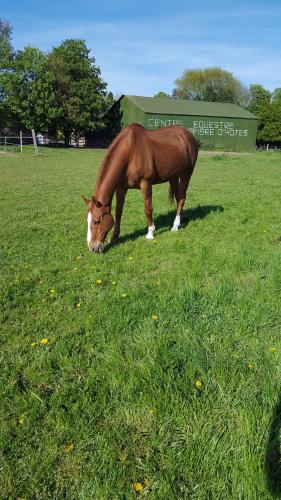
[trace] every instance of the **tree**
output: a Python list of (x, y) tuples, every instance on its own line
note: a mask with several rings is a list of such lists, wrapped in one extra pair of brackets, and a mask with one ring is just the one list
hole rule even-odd
[(280, 104), (281, 102), (281, 88), (279, 87), (277, 88), (273, 91), (273, 92), (271, 96), (272, 98), (272, 103)]
[(271, 95), (271, 100), (265, 99), (261, 103), (258, 111), (259, 121), (257, 139), (263, 142), (281, 142), (281, 88), (277, 88)]
[(12, 28), (10, 24), (6, 21), (0, 17), (0, 121), (1, 127), (7, 126), (11, 118), (11, 112), (8, 106), (7, 101), (7, 72), (11, 71), (13, 67), (13, 55), (14, 53), (11, 41), (12, 35)]
[(0, 71), (2, 71), (2, 69), (7, 67), (7, 64), (11, 66), (13, 59), (13, 50), (11, 41), (12, 35), (12, 28), (8, 21), (4, 20), (5, 19), (0, 18)]
[(259, 116), (261, 107), (266, 103), (270, 103), (271, 99), (271, 93), (259, 84), (252, 84), (249, 88), (249, 103), (247, 107), (248, 110), (254, 114), (258, 116)]
[(7, 102), (14, 115), (18, 116), (20, 122), (27, 128), (33, 128), (38, 131), (45, 133), (52, 127), (53, 120), (57, 117), (58, 111), (56, 107), (55, 95), (51, 83), (51, 77), (46, 68), (46, 61), (44, 53), (37, 48), (27, 47), (22, 50), (17, 52), (14, 57), (13, 71), (8, 73), (6, 86), (7, 92)]
[(191, 100), (202, 100), (216, 102), (227, 102), (245, 106), (247, 104), (248, 92), (245, 86), (230, 72), (218, 67), (208, 67), (210, 68), (196, 69), (189, 69), (184, 72), (181, 77), (175, 81), (176, 86), (173, 92), (173, 97)]
[(156, 98), (171, 98), (171, 96), (163, 91), (159, 91), (158, 93), (153, 96)]
[(271, 114), (270, 106), (271, 98), (271, 93), (259, 84), (252, 84), (249, 88), (249, 103), (247, 109), (254, 114), (259, 118), (257, 134), (257, 140), (263, 140), (265, 123), (264, 120), (267, 120)]
[(67, 145), (72, 132), (77, 137), (103, 127), (103, 121), (101, 117), (102, 112), (108, 107), (108, 104), (111, 100), (111, 95), (107, 100), (106, 93), (106, 88), (107, 84), (103, 81), (100, 74), (100, 70), (95, 64), (95, 58), (90, 56), (90, 50), (87, 48), (84, 40), (67, 39), (59, 46), (53, 49), (47, 56), (46, 60), (47, 70), (50, 75), (52, 88), (55, 96), (56, 106), (56, 114), (53, 124), (53, 132), (62, 131)]
[(108, 106), (108, 108), (112, 106), (114, 104), (115, 100), (112, 92), (111, 91), (106, 94), (107, 108)]
[(95, 66), (95, 59), (90, 56), (84, 40), (65, 40), (59, 47), (53, 48), (51, 52), (47, 54), (33, 47), (26, 47), (21, 51), (13, 52), (10, 42), (10, 35), (11, 31), (6, 22), (0, 26), (1, 43), (0, 47), (4, 56), (1, 60), (0, 75), (0, 113), (6, 107), (13, 115), (13, 122), (18, 121), (27, 128), (34, 128), (37, 132), (47, 133), (54, 136), (63, 135), (67, 146), (72, 133), (77, 137), (103, 127), (102, 112), (113, 103), (113, 97), (111, 93), (106, 93), (106, 84), (100, 76), (100, 69)]

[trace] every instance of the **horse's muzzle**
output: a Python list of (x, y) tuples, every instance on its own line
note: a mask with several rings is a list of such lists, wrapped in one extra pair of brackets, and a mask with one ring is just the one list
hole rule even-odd
[(92, 248), (92, 252), (97, 253), (102, 253), (104, 249), (104, 245), (102, 243), (98, 243), (97, 245)]

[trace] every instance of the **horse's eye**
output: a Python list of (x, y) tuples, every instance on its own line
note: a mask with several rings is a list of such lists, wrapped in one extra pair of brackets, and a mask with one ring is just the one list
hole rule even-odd
[(100, 224), (103, 218), (103, 215), (101, 215), (98, 219), (94, 219), (94, 221), (93, 221), (95, 225)]

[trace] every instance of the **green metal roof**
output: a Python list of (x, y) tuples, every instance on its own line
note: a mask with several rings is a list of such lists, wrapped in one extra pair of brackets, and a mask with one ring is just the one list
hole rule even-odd
[(201, 101), (190, 101), (182, 99), (145, 97), (127, 95), (120, 98), (126, 97), (133, 101), (134, 103), (146, 113), (180, 115), (219, 117), (239, 118), (256, 119), (258, 118), (256, 116), (235, 104)]

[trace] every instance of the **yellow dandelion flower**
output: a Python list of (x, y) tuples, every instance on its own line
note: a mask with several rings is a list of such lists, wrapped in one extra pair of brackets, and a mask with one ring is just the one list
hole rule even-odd
[(136, 492), (140, 493), (143, 489), (143, 487), (141, 483), (140, 482), (136, 482), (134, 485), (134, 488)]
[(154, 413), (154, 409), (150, 408), (152, 409), (149, 409), (149, 414), (153, 415)]
[(75, 266), (73, 269), (73, 272), (77, 272), (78, 270), (77, 266), (76, 268)]
[(53, 287), (50, 291), (50, 293), (54, 294), (55, 292), (56, 294), (56, 291)]
[(128, 258), (129, 261), (132, 261), (133, 259), (132, 255), (131, 257), (130, 255)]
[(247, 363), (249, 364), (247, 365), (249, 369), (253, 369), (254, 367), (255, 366), (251, 363)]
[(101, 285), (102, 284), (102, 280), (101, 279), (97, 279), (96, 282), (97, 285)]
[(22, 416), (21, 415), (18, 419), (18, 423), (21, 425), (25, 424), (24, 423), (24, 417)]
[(40, 344), (42, 345), (46, 345), (49, 341), (48, 338), (43, 338), (40, 340)]
[(34, 348), (36, 346), (36, 342), (32, 342), (30, 345), (30, 347)]
[(276, 347), (272, 346), (268, 348), (268, 351), (271, 353), (277, 352), (275, 351), (277, 350)]
[(121, 295), (122, 298), (127, 298), (128, 296), (128, 294), (126, 293), (124, 293), (122, 294)]
[(202, 390), (203, 388), (203, 384), (201, 380), (200, 379), (196, 379), (194, 383), (196, 388), (199, 390)]
[(76, 258), (77, 261), (78, 259), (78, 261), (84, 258), (83, 257), (82, 255), (78, 255)]
[(158, 316), (154, 314), (153, 316), (152, 314), (152, 318), (155, 322), (156, 321), (158, 320)]
[(74, 445), (72, 444), (68, 444), (70, 445), (65, 446), (64, 451), (67, 453), (71, 453), (73, 451), (74, 447)]
[(112, 285), (116, 285), (118, 283), (116, 281), (112, 281)]
[(76, 308), (79, 309), (80, 309), (81, 305), (80, 301), (79, 303), (76, 304)]

